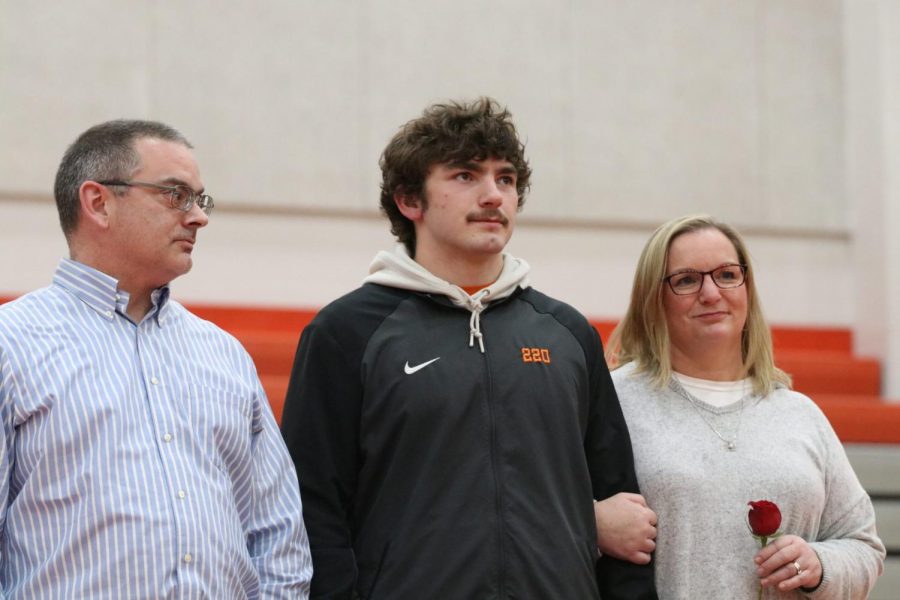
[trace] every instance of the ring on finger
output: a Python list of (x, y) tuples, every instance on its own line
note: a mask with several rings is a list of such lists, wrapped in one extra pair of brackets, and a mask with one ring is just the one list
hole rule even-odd
[(800, 566), (798, 562), (796, 561), (797, 560), (793, 561), (792, 565), (796, 571), (796, 576), (798, 576), (802, 574), (803, 570)]

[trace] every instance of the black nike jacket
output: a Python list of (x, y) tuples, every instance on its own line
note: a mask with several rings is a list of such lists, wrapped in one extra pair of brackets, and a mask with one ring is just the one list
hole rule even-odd
[(628, 431), (603, 357), (599, 335), (578, 311), (529, 287), (488, 305), (479, 319), (486, 353), (469, 346), (469, 312), (443, 297), (369, 283), (325, 307), (302, 333), (283, 412), (282, 432), (297, 468), (314, 567), (312, 598), (344, 599), (435, 600), (521, 599), (525, 600), (656, 599), (652, 565), (639, 566), (607, 557), (598, 559), (592, 498), (603, 499), (621, 491), (638, 492)]

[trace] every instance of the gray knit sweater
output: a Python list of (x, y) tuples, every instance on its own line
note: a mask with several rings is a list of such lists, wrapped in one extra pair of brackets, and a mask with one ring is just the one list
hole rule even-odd
[[(876, 533), (873, 506), (850, 466), (842, 446), (824, 415), (808, 397), (782, 388), (763, 398), (751, 395), (734, 404), (717, 408), (694, 398), (695, 407), (672, 388), (656, 389), (629, 364), (612, 373), (631, 436), (640, 488), (659, 519), (655, 557), (657, 586), (660, 600), (755, 599), (759, 585), (752, 559), (760, 547), (747, 528), (748, 501), (764, 499), (777, 503), (783, 515), (782, 532), (797, 535), (808, 541), (820, 557), (825, 576), (819, 588), (810, 594), (768, 592), (770, 598), (864, 599), (882, 570), (885, 548)], [(735, 450), (729, 451), (710, 426), (729, 440), (737, 435)]]

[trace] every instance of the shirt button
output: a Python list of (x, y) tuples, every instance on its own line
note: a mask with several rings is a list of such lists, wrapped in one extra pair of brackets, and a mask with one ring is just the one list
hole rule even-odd
[(183, 561), (186, 563), (191, 563), (193, 559), (192, 555), (190, 553), (186, 553), (183, 557)]
[(105, 314), (106, 316), (111, 318), (113, 315), (112, 311), (105, 311)]
[(170, 433), (166, 433), (163, 437), (163, 441), (167, 443), (171, 442), (173, 438), (173, 437)]
[(185, 498), (186, 497), (186, 493), (184, 490), (180, 490), (177, 492), (177, 496), (181, 499)]
[(151, 384), (156, 385), (160, 382), (159, 381), (155, 376), (150, 379)]

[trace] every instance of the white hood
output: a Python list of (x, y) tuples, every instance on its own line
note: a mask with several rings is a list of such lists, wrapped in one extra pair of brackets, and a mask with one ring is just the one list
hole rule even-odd
[(529, 286), (527, 277), (530, 267), (525, 261), (504, 253), (502, 271), (495, 282), (471, 296), (459, 286), (450, 283), (435, 276), (410, 257), (403, 245), (398, 245), (394, 252), (380, 251), (369, 267), (369, 274), (364, 281), (391, 287), (447, 296), (453, 304), (465, 308), (471, 312), (469, 347), (473, 346), (477, 338), (480, 350), (484, 354), (484, 345), (483, 336), (480, 330), (480, 314), (489, 302), (499, 300), (512, 294), (518, 287), (525, 288)]

